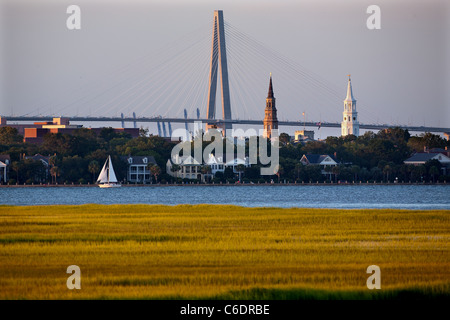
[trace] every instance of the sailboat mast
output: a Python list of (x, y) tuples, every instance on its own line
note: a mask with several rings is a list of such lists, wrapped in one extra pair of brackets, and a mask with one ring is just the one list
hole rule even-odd
[(111, 168), (110, 170), (111, 166), (111, 159), (109, 155), (108, 158), (108, 185), (110, 182), (110, 174)]

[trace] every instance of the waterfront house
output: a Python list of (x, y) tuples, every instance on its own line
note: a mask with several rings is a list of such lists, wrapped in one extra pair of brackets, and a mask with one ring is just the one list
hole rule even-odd
[(217, 157), (213, 154), (210, 154), (208, 160), (206, 161), (206, 165), (211, 167), (211, 175), (213, 176), (218, 172), (222, 172), (222, 174), (225, 170), (225, 165), (223, 162), (223, 157)]
[(324, 154), (325, 155), (317, 154), (305, 154), (300, 160), (300, 162), (304, 165), (317, 165), (321, 167), (321, 173), (331, 179), (332, 174), (330, 169), (327, 171), (326, 167), (327, 168), (331, 168), (338, 165), (338, 163), (334, 157), (333, 156)]
[(0, 184), (6, 183), (8, 180), (8, 168), (10, 164), (10, 156), (8, 155), (0, 155)]
[[(166, 170), (169, 175), (173, 177), (184, 179), (197, 179), (202, 180), (202, 171), (201, 173), (202, 164), (200, 163), (191, 156), (187, 156), (179, 157), (177, 154), (173, 159), (169, 159), (166, 164)], [(173, 171), (172, 166), (177, 165), (181, 168), (177, 171)]]
[(442, 152), (434, 152), (428, 151), (430, 152), (421, 152), (413, 154), (412, 156), (404, 161), (405, 164), (410, 165), (418, 166), (419, 165), (425, 165), (428, 161), (435, 160), (439, 161), (442, 166), (442, 168), (441, 169), (444, 175), (447, 173), (450, 167), (450, 157), (449, 157)]
[(149, 167), (157, 164), (155, 158), (152, 156), (122, 156), (121, 159), (125, 161), (128, 165), (127, 170), (127, 181), (131, 183), (150, 183), (152, 180), (151, 171), (150, 173)]

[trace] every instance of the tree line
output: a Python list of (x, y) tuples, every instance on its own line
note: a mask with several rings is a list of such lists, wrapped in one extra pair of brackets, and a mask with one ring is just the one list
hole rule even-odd
[[(449, 146), (449, 142), (437, 135), (426, 133), (411, 137), (408, 131), (400, 128), (390, 128), (375, 133), (370, 131), (361, 136), (329, 137), (322, 141), (313, 141), (305, 143), (293, 143), (285, 132), (280, 135), (280, 165), (277, 174), (270, 176), (260, 176), (260, 163), (250, 167), (238, 166), (235, 173), (231, 168), (226, 168), (224, 172), (219, 172), (208, 182), (223, 183), (234, 183), (238, 181), (246, 183), (282, 182), (323, 182), (329, 180), (336, 182), (341, 181), (410, 181), (414, 182), (431, 181), (450, 181), (449, 176), (443, 174), (441, 162), (434, 160), (423, 165), (413, 166), (402, 163), (414, 153), (433, 148), (444, 148)], [(135, 139), (125, 132), (117, 132), (112, 128), (103, 128), (99, 134), (86, 128), (77, 129), (72, 134), (50, 133), (44, 136), (42, 144), (25, 143), (14, 127), (1, 127), (0, 132), (0, 154), (9, 154), (11, 159), (9, 174), (11, 184), (67, 183), (94, 183), (106, 158), (111, 155), (117, 177), (121, 182), (126, 180), (128, 164), (120, 157), (127, 156), (153, 156), (158, 164), (154, 168), (148, 167), (155, 181), (164, 182), (182, 182), (172, 177), (166, 171), (165, 165), (176, 142), (161, 137), (148, 134), (148, 130), (141, 129), (140, 136)], [(299, 162), (304, 154), (325, 154), (333, 156), (340, 165), (326, 168), (327, 175), (323, 175), (320, 167), (311, 165), (307, 167)], [(25, 158), (37, 154), (49, 157), (49, 168), (45, 167), (42, 162)], [(211, 168), (203, 165), (200, 171), (204, 174), (211, 174)], [(171, 171), (180, 170), (175, 165)]]

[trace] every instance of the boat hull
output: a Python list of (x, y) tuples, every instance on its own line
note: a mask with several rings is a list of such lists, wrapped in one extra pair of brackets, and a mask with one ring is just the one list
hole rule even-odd
[(100, 184), (99, 187), (102, 188), (114, 188), (121, 187), (121, 184), (110, 183), (106, 183), (104, 184)]

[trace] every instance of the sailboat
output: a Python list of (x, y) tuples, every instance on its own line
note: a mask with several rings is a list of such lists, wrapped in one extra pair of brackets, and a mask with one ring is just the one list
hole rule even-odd
[(100, 188), (106, 188), (121, 187), (121, 184), (118, 183), (112, 164), (110, 155), (107, 159), (108, 160), (106, 160), (101, 172), (100, 173), (96, 183), (98, 183)]

